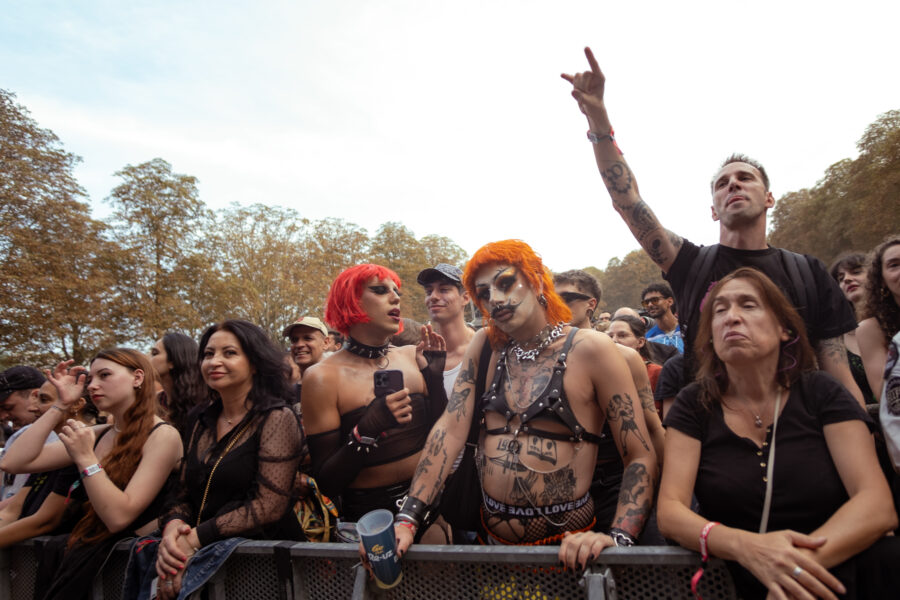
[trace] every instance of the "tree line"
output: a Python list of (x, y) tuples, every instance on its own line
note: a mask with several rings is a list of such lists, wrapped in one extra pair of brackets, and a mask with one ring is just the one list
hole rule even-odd
[(92, 217), (85, 192), (72, 173), (80, 158), (65, 150), (55, 133), (39, 126), (9, 91), (0, 90), (0, 363), (1, 368), (19, 363), (45, 365), (60, 359), (73, 359), (81, 365), (102, 347), (120, 344), (144, 347), (170, 329), (196, 336), (208, 325), (224, 318), (244, 318), (260, 325), (277, 341), (284, 326), (303, 315), (322, 316), (329, 284), (343, 268), (366, 261), (391, 266), (405, 282), (401, 304), (403, 314), (420, 321), (427, 320), (422, 289), (414, 281), (420, 268), (440, 262), (462, 265), (468, 257), (451, 239), (433, 234), (419, 238), (399, 222), (386, 222), (372, 235), (358, 225), (339, 219), (309, 220), (293, 209), (256, 204), (211, 211), (199, 197), (196, 177), (173, 172), (171, 164), (160, 158), (124, 167), (115, 174), (120, 181), (106, 199), (113, 211), (103, 222)]
[[(105, 223), (91, 217), (86, 195), (72, 174), (79, 158), (67, 151), (54, 133), (39, 126), (9, 91), (0, 91), (0, 368), (16, 363), (47, 364), (64, 357), (83, 362), (100, 348), (115, 344), (145, 345), (173, 328), (196, 336), (211, 322), (230, 317), (245, 318), (262, 326), (277, 341), (284, 325), (304, 314), (320, 315), (331, 280), (345, 267), (367, 261), (390, 265), (405, 283), (401, 308), (404, 315), (420, 321), (427, 320), (421, 288), (413, 282), (420, 268), (440, 262), (463, 265), (467, 254), (448, 237), (433, 235), (418, 238), (401, 223), (387, 222), (372, 235), (356, 224), (335, 218), (309, 221), (293, 209), (256, 204), (211, 211), (199, 197), (196, 177), (176, 173), (161, 157), (117, 171), (120, 182), (106, 199), (113, 211)], [(857, 145), (860, 156), (835, 163), (813, 187), (785, 193), (773, 208), (769, 241), (773, 245), (816, 256), (827, 263), (846, 250), (868, 251), (886, 235), (900, 231), (900, 110), (881, 114), (866, 130)], [(642, 288), (662, 279), (659, 270), (641, 249), (610, 260), (604, 269), (586, 267), (600, 281), (603, 292), (600, 307), (637, 306)]]

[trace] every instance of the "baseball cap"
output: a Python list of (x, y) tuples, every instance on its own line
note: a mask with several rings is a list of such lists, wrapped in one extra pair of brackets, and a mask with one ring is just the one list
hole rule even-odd
[(305, 326), (320, 331), (326, 338), (328, 335), (328, 329), (321, 320), (315, 317), (311, 317), (307, 316), (300, 319), (287, 326), (283, 331), (283, 336), (289, 337), (292, 329), (298, 326)]
[(440, 263), (433, 267), (424, 269), (418, 273), (416, 281), (420, 285), (425, 285), (440, 279), (446, 279), (459, 286), (463, 285), (462, 284), (461, 278), (463, 273), (461, 269), (455, 266), (445, 263)]
[(29, 366), (14, 366), (0, 373), (0, 401), (5, 400), (13, 391), (39, 388), (43, 385), (46, 379), (42, 373), (36, 368)]

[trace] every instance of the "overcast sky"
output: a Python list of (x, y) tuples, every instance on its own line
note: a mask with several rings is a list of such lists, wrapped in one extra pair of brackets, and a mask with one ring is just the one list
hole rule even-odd
[(641, 193), (667, 227), (699, 244), (716, 242), (718, 230), (710, 218), (708, 181), (725, 155), (742, 151), (765, 163), (776, 196), (815, 184), (833, 162), (856, 155), (855, 143), (878, 114), (900, 107), (896, 28), (900, 11), (898, 2), (640, 2), (495, 0), (440, 2), (421, 0), (257, 2), (84, 1), (0, 2), (0, 87), (14, 92), (41, 126), (53, 129), (68, 150), (84, 158), (75, 174), (88, 192), (96, 218), (109, 211), (103, 200), (118, 182), (115, 170), (162, 156), (178, 172), (198, 176), (202, 200), (214, 209), (235, 202), (288, 206), (310, 219), (340, 217), (374, 231), (385, 221), (400, 221), (418, 235), (446, 235), (470, 253), (487, 241), (515, 237), (528, 241), (554, 270), (597, 266), (638, 247), (612, 207), (595, 167), (584, 120), (559, 73), (586, 69), (583, 47), (590, 44), (607, 77), (607, 103), (619, 142), (640, 183)]

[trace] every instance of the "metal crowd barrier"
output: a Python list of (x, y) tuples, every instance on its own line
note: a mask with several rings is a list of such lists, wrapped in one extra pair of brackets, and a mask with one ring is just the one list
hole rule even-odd
[[(691, 600), (690, 579), (700, 563), (698, 554), (676, 547), (608, 548), (585, 572), (566, 572), (559, 566), (556, 547), (414, 546), (403, 559), (403, 575), (399, 585), (388, 591), (378, 590), (368, 579), (367, 573), (359, 564), (356, 545), (260, 541), (241, 544), (206, 586), (208, 600), (433, 600), (456, 599), (517, 600), (609, 600), (652, 599)], [(32, 540), (0, 551), (0, 600), (30, 600), (33, 596), (39, 545)], [(92, 600), (120, 600), (130, 541), (119, 542), (102, 571), (95, 577)], [(712, 559), (699, 585), (704, 600), (736, 598), (732, 580), (722, 561)]]

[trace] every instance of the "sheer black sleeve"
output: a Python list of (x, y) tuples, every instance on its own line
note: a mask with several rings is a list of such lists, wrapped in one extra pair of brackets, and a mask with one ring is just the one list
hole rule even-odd
[[(264, 417), (259, 429), (255, 479), (248, 493), (243, 498), (224, 503), (214, 517), (201, 522), (197, 529), (198, 537), (203, 545), (223, 538), (237, 536), (256, 537), (263, 528), (280, 520), (291, 509), (299, 494), (299, 467), (302, 457), (303, 440), (297, 416), (289, 407), (269, 411)], [(217, 473), (213, 476), (221, 479), (220, 487), (228, 487), (230, 477), (234, 484), (240, 477), (239, 473)], [(240, 463), (236, 460), (231, 469), (240, 468)]]

